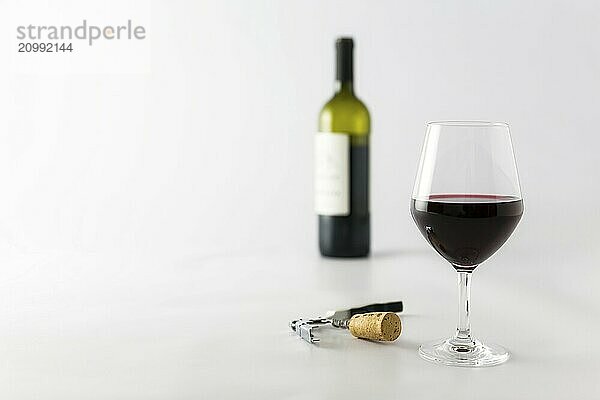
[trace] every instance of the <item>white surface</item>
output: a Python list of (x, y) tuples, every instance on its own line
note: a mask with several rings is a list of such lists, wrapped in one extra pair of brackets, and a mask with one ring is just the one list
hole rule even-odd
[[(600, 105), (599, 5), (595, 1), (526, 2), (264, 1), (158, 2), (57, 2), (3, 2), (0, 6), (0, 55), (12, 57), (0, 66), (0, 183), (0, 399), (320, 398), (431, 398), (592, 399), (598, 397), (600, 305), (598, 292), (599, 188), (597, 113)], [(473, 326), (476, 336), (506, 345), (514, 354), (507, 365), (484, 370), (446, 369), (422, 362), (415, 353), (418, 343), (451, 333), (455, 315), (455, 278), (452, 270), (429, 249), (410, 219), (408, 205), (426, 121), (442, 119), (504, 120), (511, 125), (527, 212), (507, 245), (475, 275), (473, 285)], [(317, 257), (312, 185), (312, 146), (318, 110), (332, 92), (333, 41), (341, 33), (356, 37), (358, 92), (370, 109), (373, 121), (372, 164), (373, 257), (365, 261), (328, 261)], [(318, 349), (288, 335), (287, 320), (337, 307), (399, 298), (406, 301), (405, 332), (394, 345), (378, 345), (335, 334)], [(82, 18), (110, 25), (131, 18), (148, 29), (145, 43), (103, 43), (74, 54), (68, 72), (47, 56), (16, 57), (15, 28), (23, 24), (81, 23)]]
[[(556, 273), (591, 261), (587, 256), (565, 261), (558, 250), (539, 257), (532, 252), (520, 234), (473, 277), (473, 326), (476, 336), (506, 345), (514, 357), (505, 365), (480, 370), (440, 367), (421, 360), (416, 352), (420, 342), (452, 333), (455, 321), (456, 283), (453, 270), (424, 246), (376, 252), (370, 260), (346, 262), (322, 259), (306, 250), (274, 248), (224, 254), (153, 257), (132, 256), (109, 257), (98, 254), (18, 257), (11, 259), (12, 270), (4, 273), (1, 291), (0, 392), (3, 398), (85, 399), (130, 398), (158, 399), (171, 398), (267, 399), (290, 398), (369, 398), (454, 399), (592, 399), (597, 397), (599, 367), (597, 270), (581, 268), (572, 280)], [(344, 331), (330, 331), (317, 348), (290, 334), (286, 325), (291, 318), (315, 315), (325, 308), (394, 299), (405, 300), (404, 331), (395, 343), (383, 344), (360, 341)]]

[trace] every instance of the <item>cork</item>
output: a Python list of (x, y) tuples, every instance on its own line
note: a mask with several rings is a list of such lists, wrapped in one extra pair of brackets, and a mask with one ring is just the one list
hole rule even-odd
[(395, 313), (389, 312), (375, 312), (373, 313), (359, 314), (352, 317), (349, 323), (349, 329), (353, 336), (360, 338), (379, 341), (394, 341), (399, 337), (402, 329), (400, 319)]

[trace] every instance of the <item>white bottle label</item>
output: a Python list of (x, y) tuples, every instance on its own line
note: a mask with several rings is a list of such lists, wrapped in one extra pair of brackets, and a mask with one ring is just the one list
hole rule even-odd
[(350, 139), (348, 134), (340, 133), (320, 132), (315, 135), (314, 147), (315, 161), (315, 210), (317, 214), (331, 216), (345, 216), (350, 214), (349, 183), (349, 170), (350, 166), (349, 153)]

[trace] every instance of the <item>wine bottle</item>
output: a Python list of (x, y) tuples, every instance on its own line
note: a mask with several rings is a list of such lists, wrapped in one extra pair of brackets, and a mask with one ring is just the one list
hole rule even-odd
[(353, 50), (354, 44), (352, 38), (339, 38), (336, 42), (336, 90), (334, 95), (322, 108), (319, 117), (319, 131), (315, 137), (315, 207), (318, 218), (320, 251), (323, 256), (340, 257), (361, 257), (369, 255), (370, 247), (369, 176), (369, 151), (370, 115), (364, 103), (355, 96), (353, 82)]

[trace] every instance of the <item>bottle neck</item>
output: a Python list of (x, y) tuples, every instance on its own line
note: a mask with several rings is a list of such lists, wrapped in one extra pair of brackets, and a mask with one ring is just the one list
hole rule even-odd
[(337, 93), (342, 93), (353, 94), (353, 78), (354, 74), (353, 61), (353, 40), (350, 38), (341, 38), (336, 41), (336, 89)]
[(335, 90), (336, 94), (344, 94), (353, 95), (354, 93), (353, 81), (344, 81), (336, 80), (335, 83)]

